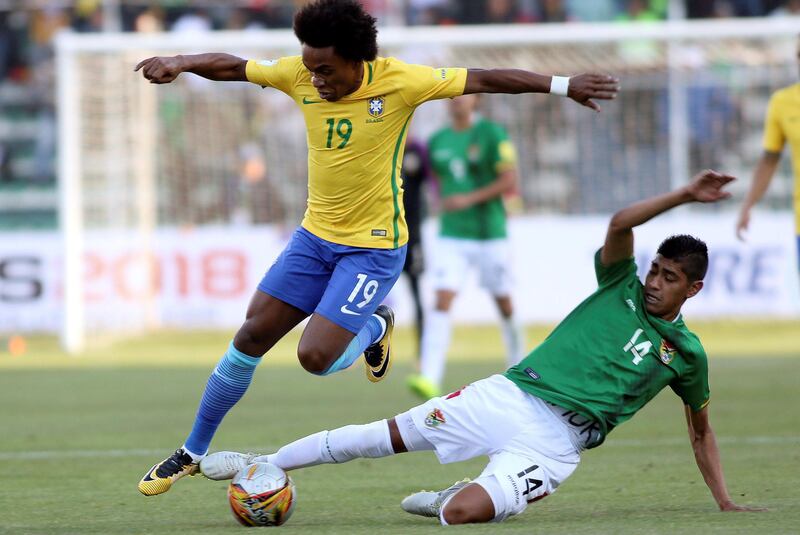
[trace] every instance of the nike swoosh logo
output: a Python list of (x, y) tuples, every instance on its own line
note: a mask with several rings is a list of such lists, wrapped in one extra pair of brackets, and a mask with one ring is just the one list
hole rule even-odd
[(143, 481), (147, 482), (151, 481), (155, 481), (156, 479), (152, 477), (153, 474), (158, 465), (152, 467), (150, 471), (147, 473), (143, 479)]
[(309, 100), (308, 97), (304, 97), (302, 102), (304, 103), (302, 104), (315, 104), (323, 102), (320, 100)]
[(387, 350), (387, 354), (383, 360), (383, 363), (381, 367), (378, 371), (372, 371), (373, 377), (377, 378), (381, 378), (386, 372), (388, 366), (390, 354), (390, 350), (391, 349)]
[(352, 311), (347, 308), (347, 305), (343, 305), (340, 309), (341, 312), (345, 314), (352, 315), (361, 315), (359, 314), (361, 313)]

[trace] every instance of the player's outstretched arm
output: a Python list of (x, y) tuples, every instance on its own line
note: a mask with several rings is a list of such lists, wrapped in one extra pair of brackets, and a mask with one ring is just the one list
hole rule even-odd
[(762, 508), (743, 506), (735, 504), (731, 499), (725, 483), (719, 452), (714, 433), (710, 425), (707, 406), (698, 412), (694, 412), (686, 405), (685, 410), (690, 441), (693, 449), (697, 465), (705, 481), (721, 511), (766, 511)]
[(134, 71), (142, 71), (144, 77), (152, 83), (157, 84), (163, 84), (172, 82), (183, 72), (190, 72), (211, 80), (220, 81), (247, 81), (246, 74), (246, 67), (247, 61), (239, 57), (223, 53), (205, 53), (207, 54), (167, 56), (151, 57), (142, 61), (135, 67)]
[(600, 108), (593, 99), (606, 100), (614, 99), (619, 89), (619, 80), (611, 76), (593, 73), (581, 74), (569, 77), (549, 76), (518, 69), (468, 69), (464, 94), (481, 93), (505, 93), (509, 94), (532, 93), (552, 93), (566, 96), (587, 107), (600, 112)]
[(725, 185), (736, 179), (732, 176), (710, 170), (705, 170), (695, 176), (689, 184), (670, 192), (640, 201), (620, 210), (611, 218), (608, 228), (605, 242), (601, 254), (601, 261), (605, 266), (629, 258), (633, 255), (633, 228), (640, 225), (661, 214), (677, 206), (692, 202), (700, 202), (704, 203), (715, 202), (729, 198), (731, 194), (724, 190)]
[(736, 229), (736, 233), (738, 238), (743, 241), (749, 226), (751, 209), (763, 196), (767, 189), (775, 172), (781, 156), (780, 152), (764, 151), (757, 165), (751, 187), (742, 205), (737, 222)]

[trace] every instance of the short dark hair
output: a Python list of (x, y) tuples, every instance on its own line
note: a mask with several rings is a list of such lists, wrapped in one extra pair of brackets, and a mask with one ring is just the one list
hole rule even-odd
[(300, 9), (294, 17), (293, 30), (300, 42), (314, 48), (324, 48), (332, 46), (336, 54), (346, 60), (358, 62), (374, 60), (378, 53), (376, 19), (364, 10), (361, 4), (355, 0), (316, 0)]
[(657, 253), (666, 258), (680, 263), (683, 270), (690, 282), (702, 280), (706, 274), (708, 266), (708, 251), (706, 243), (690, 235), (673, 235), (664, 240), (658, 248)]

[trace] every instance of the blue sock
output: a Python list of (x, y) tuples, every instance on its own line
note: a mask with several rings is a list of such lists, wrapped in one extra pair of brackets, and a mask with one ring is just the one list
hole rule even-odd
[(379, 317), (373, 314), (368, 320), (366, 324), (352, 340), (342, 355), (335, 361), (331, 365), (328, 369), (318, 375), (325, 376), (342, 370), (351, 366), (355, 360), (361, 356), (367, 347), (379, 339), (384, 330), (384, 324)]
[(241, 399), (250, 384), (256, 367), (262, 359), (249, 356), (237, 350), (232, 342), (212, 373), (207, 383), (196, 417), (193, 428), (185, 443), (185, 448), (197, 455), (204, 455), (208, 450), (211, 439), (226, 413)]

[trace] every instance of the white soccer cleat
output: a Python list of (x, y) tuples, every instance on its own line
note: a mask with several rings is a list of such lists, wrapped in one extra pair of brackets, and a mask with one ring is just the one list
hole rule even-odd
[(266, 456), (262, 456), (252, 453), (243, 453), (228, 451), (223, 451), (210, 454), (203, 458), (200, 464), (200, 470), (203, 475), (209, 479), (214, 480), (227, 480), (231, 479), (240, 471), (247, 466), (255, 462), (266, 462)]
[(463, 488), (471, 482), (469, 477), (455, 483), (446, 489), (438, 492), (432, 491), (421, 491), (408, 496), (402, 500), (401, 505), (402, 509), (411, 514), (428, 517), (439, 517), (442, 505), (448, 498)]

